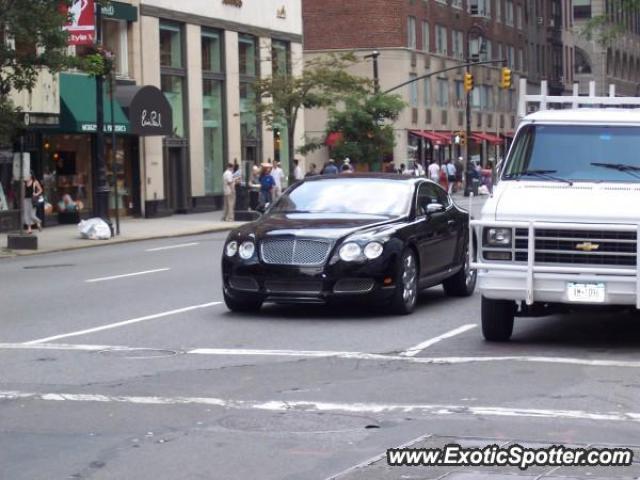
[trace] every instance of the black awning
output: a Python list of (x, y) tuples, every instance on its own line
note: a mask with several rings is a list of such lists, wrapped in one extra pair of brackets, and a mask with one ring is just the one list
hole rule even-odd
[(116, 97), (118, 101), (123, 108), (129, 119), (131, 133), (140, 136), (160, 136), (171, 135), (173, 131), (172, 114), (171, 106), (165, 96), (157, 87), (151, 86), (142, 86), (129, 85), (125, 86), (118, 86), (116, 90)]

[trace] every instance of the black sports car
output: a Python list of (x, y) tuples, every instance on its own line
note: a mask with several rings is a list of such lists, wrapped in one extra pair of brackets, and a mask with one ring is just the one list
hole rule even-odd
[(225, 243), (222, 261), (224, 297), (227, 307), (233, 311), (257, 311), (264, 302), (287, 303), (323, 303), (360, 300), (386, 305), (395, 313), (406, 314), (414, 310), (419, 290), (442, 283), (447, 295), (466, 296), (473, 294), (477, 275), (470, 268), (468, 250), (469, 214), (455, 205), (449, 196), (439, 185), (422, 178), (378, 174), (350, 175), (313, 177), (290, 187), (257, 221), (245, 225), (231, 232)]

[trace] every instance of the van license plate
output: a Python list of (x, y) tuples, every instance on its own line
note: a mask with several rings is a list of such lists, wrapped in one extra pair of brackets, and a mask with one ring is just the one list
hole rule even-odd
[(567, 295), (570, 302), (601, 303), (605, 302), (605, 283), (567, 283)]

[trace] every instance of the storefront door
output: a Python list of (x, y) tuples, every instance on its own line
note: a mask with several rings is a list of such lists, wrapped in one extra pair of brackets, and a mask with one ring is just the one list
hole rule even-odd
[(187, 202), (188, 191), (187, 188), (186, 147), (167, 147), (165, 178), (167, 197), (167, 205), (170, 210), (179, 213), (186, 213), (188, 207)]

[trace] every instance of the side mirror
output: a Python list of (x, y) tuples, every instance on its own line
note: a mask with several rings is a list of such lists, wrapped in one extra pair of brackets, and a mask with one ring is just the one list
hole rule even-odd
[(424, 209), (426, 215), (429, 217), (433, 216), (435, 214), (444, 212), (445, 209), (443, 205), (439, 203), (428, 203)]

